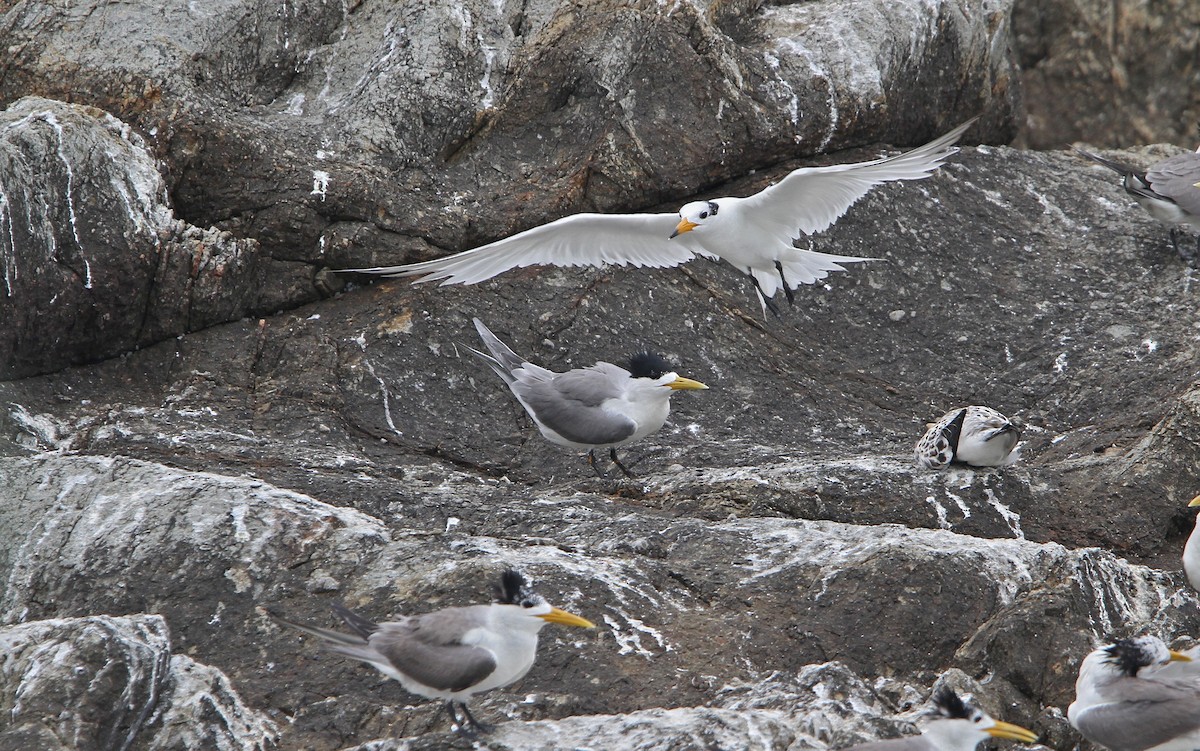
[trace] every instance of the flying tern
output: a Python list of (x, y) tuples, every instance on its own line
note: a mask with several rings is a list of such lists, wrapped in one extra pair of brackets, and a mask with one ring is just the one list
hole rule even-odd
[(1168, 158), (1155, 164), (1146, 171), (1140, 171), (1128, 165), (1076, 147), (1076, 152), (1120, 174), (1124, 190), (1153, 217), (1170, 228), (1171, 241), (1176, 252), (1187, 258), (1179, 249), (1178, 238), (1178, 225), (1187, 225), (1200, 232), (1200, 169), (1200, 151), (1183, 153)]
[(915, 446), (915, 457), (919, 466), (930, 469), (941, 469), (952, 463), (960, 463), (975, 466), (999, 466), (1012, 463), (1018, 459), (1014, 449), (1021, 435), (1020, 429), (1006, 417), (995, 410), (984, 406), (972, 405), (948, 412), (936, 422), (929, 424), (927, 431)]
[(575, 266), (630, 265), (637, 267), (674, 267), (700, 256), (714, 260), (723, 259), (750, 276), (765, 311), (778, 312), (771, 300), (781, 288), (790, 302), (794, 303), (793, 289), (825, 278), (831, 270), (844, 270), (840, 264), (874, 260), (862, 257), (830, 254), (796, 248), (792, 243), (801, 235), (811, 235), (826, 230), (873, 187), (887, 181), (924, 179), (959, 149), (953, 146), (974, 122), (976, 117), (925, 145), (899, 155), (863, 162), (796, 169), (766, 189), (748, 197), (724, 197), (687, 203), (676, 213), (607, 214), (585, 213), (571, 215), (462, 253), (424, 262), (343, 271), (403, 277), (413, 276), (424, 282), (439, 281), (443, 284), (474, 284), (515, 268), (537, 265)]
[(1116, 751), (1191, 751), (1200, 745), (1200, 693), (1194, 677), (1183, 671), (1169, 671), (1164, 668), (1173, 662), (1190, 662), (1188, 655), (1171, 650), (1157, 637), (1144, 636), (1132, 639), (1122, 639), (1093, 651), (1082, 662), (1076, 684), (1076, 699), (1068, 709), (1068, 721), (1088, 740)]
[(944, 686), (933, 696), (933, 707), (921, 735), (871, 742), (850, 747), (847, 751), (972, 751), (980, 742), (989, 738), (1011, 739), (1031, 744), (1037, 740), (1036, 734), (1022, 727), (993, 719), (979, 708), (967, 704), (950, 688)]
[(544, 598), (533, 591), (520, 573), (509, 569), (501, 577), (495, 601), (490, 604), (446, 608), (389, 622), (375, 623), (338, 604), (332, 607), (352, 634), (294, 622), (272, 614), (272, 618), (283, 625), (320, 638), (329, 651), (367, 663), (399, 683), (410, 693), (430, 699), (442, 699), (458, 731), (469, 734), (490, 729), (475, 719), (466, 703), (473, 695), (510, 684), (526, 675), (535, 661), (539, 632), (548, 622), (594, 629), (594, 624), (584, 618), (550, 606)]
[(661, 356), (645, 352), (632, 356), (628, 370), (603, 361), (589, 367), (556, 373), (526, 361), (496, 337), (479, 319), (473, 322), (490, 355), (468, 347), (470, 351), (485, 361), (506, 383), (547, 440), (560, 445), (587, 450), (589, 465), (596, 469), (594, 449), (608, 448), (611, 460), (627, 477), (633, 474), (617, 457), (617, 448), (638, 440), (659, 430), (669, 414), (671, 396), (675, 391), (708, 389), (703, 383), (677, 375)]

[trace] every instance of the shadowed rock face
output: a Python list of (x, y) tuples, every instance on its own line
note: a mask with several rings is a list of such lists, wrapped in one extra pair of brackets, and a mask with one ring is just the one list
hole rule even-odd
[[(842, 3), (510, 4), (345, 4), (13, 7), (3, 18), (0, 135), (0, 263), (0, 365), (11, 380), (0, 385), (0, 710), (15, 720), (0, 732), (0, 748), (69, 747), (70, 737), (104, 748), (465, 749), (432, 704), (272, 623), (263, 608), (333, 627), (329, 604), (342, 601), (375, 619), (486, 600), (503, 565), (520, 566), (550, 601), (597, 622), (596, 632), (546, 627), (536, 668), (520, 682), (482, 697), (475, 713), (500, 724), (492, 748), (809, 749), (907, 733), (936, 680), (976, 694), (991, 713), (1034, 728), (1058, 748), (1078, 741), (1063, 718), (1079, 661), (1096, 640), (1145, 629), (1169, 637), (1199, 629), (1197, 602), (1176, 571), (1200, 467), (1194, 275), (1108, 173), (1068, 154), (969, 146), (927, 181), (879, 187), (811, 245), (817, 250), (878, 258), (797, 292), (797, 305), (764, 322), (747, 278), (727, 266), (698, 261), (675, 270), (523, 269), (470, 288), (345, 283), (322, 268), (400, 262), (469, 246), (577, 209), (675, 208), (687, 198), (747, 194), (803, 164), (874, 158), (879, 146), (805, 160), (795, 155), (873, 141), (915, 144), (985, 109), (976, 137), (1012, 133), (1014, 90), (1004, 8), (959, 3)], [(474, 315), (530, 360), (559, 371), (654, 348), (711, 390), (676, 394), (668, 426), (625, 452), (644, 456), (637, 481), (598, 480), (576, 454), (543, 441), (502, 383), (461, 346), (478, 346)], [(926, 421), (964, 404), (987, 404), (1024, 423), (1022, 461), (998, 470), (917, 471), (911, 453)], [(31, 92), (86, 100), (111, 112), (30, 96)], [(294, 310), (245, 320), (246, 311)]]

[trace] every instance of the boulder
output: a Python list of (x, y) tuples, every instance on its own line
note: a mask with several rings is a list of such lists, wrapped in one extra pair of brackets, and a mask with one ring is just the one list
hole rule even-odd
[(172, 655), (168, 624), (159, 616), (135, 615), (118, 617), (96, 616), (29, 621), (0, 629), (0, 709), (9, 720), (0, 729), (0, 748), (75, 751), (95, 749), (145, 749), (159, 751), (206, 748), (257, 751), (273, 748), (277, 732), (273, 722), (243, 704), (223, 674), (184, 655)]
[(8, 379), (59, 370), (70, 365), (106, 359), (179, 334), (239, 318), (247, 310), (247, 290), (256, 283), (258, 244), (214, 229), (201, 230), (176, 219), (171, 211), (166, 184), (143, 139), (125, 123), (95, 108), (27, 96), (0, 113), (0, 272), (3, 276), (0, 317), (0, 378)]

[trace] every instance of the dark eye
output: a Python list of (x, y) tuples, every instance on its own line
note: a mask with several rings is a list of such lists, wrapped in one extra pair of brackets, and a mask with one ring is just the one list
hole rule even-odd
[(701, 212), (699, 216), (700, 216), (701, 219), (707, 218), (709, 214), (706, 210), (705, 212)]
[(523, 608), (531, 608), (535, 606), (536, 602), (531, 599), (525, 599), (520, 603)]

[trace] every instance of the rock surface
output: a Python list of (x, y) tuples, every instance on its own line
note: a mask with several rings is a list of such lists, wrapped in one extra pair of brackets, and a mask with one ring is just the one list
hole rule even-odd
[[(812, 749), (907, 733), (938, 680), (974, 693), (993, 714), (1034, 728), (1055, 748), (1080, 742), (1064, 718), (1079, 660), (1097, 640), (1147, 630), (1168, 638), (1200, 632), (1199, 605), (1177, 568), (1200, 473), (1196, 273), (1172, 253), (1166, 231), (1135, 207), (1109, 173), (1066, 153), (969, 146), (927, 181), (879, 187), (813, 243), (814, 249), (879, 258), (797, 292), (797, 305), (764, 322), (746, 277), (727, 266), (698, 261), (675, 270), (525, 269), (467, 289), (346, 281), (321, 267), (394, 261), (459, 249), (576, 209), (673, 208), (686, 197), (750, 193), (801, 164), (873, 158), (881, 146), (803, 160), (796, 155), (883, 140), (912, 144), (986, 109), (969, 142), (1012, 135), (1018, 94), (1004, 3), (846, 3), (430, 4), (363, 3), (106, 5), (101, 11), (23, 3), (4, 12), (0, 104), (34, 93), (74, 100), (23, 99), (9, 107), (0, 158), (38, 160), (49, 180), (0, 179), (27, 237), (0, 239), (19, 273), (0, 299), (5, 374), (38, 373), (0, 389), (0, 710), (18, 721), (0, 731), (0, 750), (86, 737), (96, 748), (467, 749), (434, 705), (272, 623), (265, 609), (328, 626), (338, 600), (376, 618), (486, 600), (503, 565), (521, 566), (550, 600), (598, 623), (595, 633), (548, 627), (531, 675), (481, 698), (476, 714), (501, 725), (487, 745), (502, 750), (580, 747)], [(534, 362), (559, 370), (657, 348), (712, 390), (676, 395), (670, 423), (627, 453), (645, 455), (634, 481), (596, 478), (576, 454), (543, 441), (499, 380), (462, 348), (476, 345), (473, 315)], [(1025, 423), (1021, 462), (998, 470), (917, 471), (910, 452), (926, 421), (964, 404), (987, 404)], [(59, 300), (98, 311), (90, 328)], [(70, 670), (44, 670), (49, 648)]]
[(0, 272), (3, 276), (0, 315), (0, 378), (21, 377), (112, 357), (165, 338), (241, 317), (248, 309), (247, 289), (257, 285), (257, 243), (214, 230), (200, 230), (174, 218), (168, 204), (166, 185), (142, 138), (113, 116), (92, 108), (27, 96), (0, 113)]
[(244, 706), (224, 675), (183, 655), (171, 656), (171, 640), (166, 622), (159, 616), (93, 616), (30, 621), (0, 629), (0, 678), (6, 690), (0, 692), (0, 709), (8, 720), (0, 733), (0, 748), (75, 751), (94, 749), (152, 749), (156, 750), (205, 748), (256, 751), (272, 747), (277, 733), (272, 722)]
[(1192, 150), (1200, 141), (1200, 37), (1194, 31), (1200, 23), (1200, 6), (1189, 0), (1163, 0), (1151, 3), (1098, 0), (1024, 0), (1014, 3), (1011, 23), (1014, 52), (1021, 71), (1019, 75), (1024, 116), (1018, 143), (1032, 148), (1057, 149), (1079, 140), (1108, 147), (1128, 147), (1152, 143), (1172, 143)]

